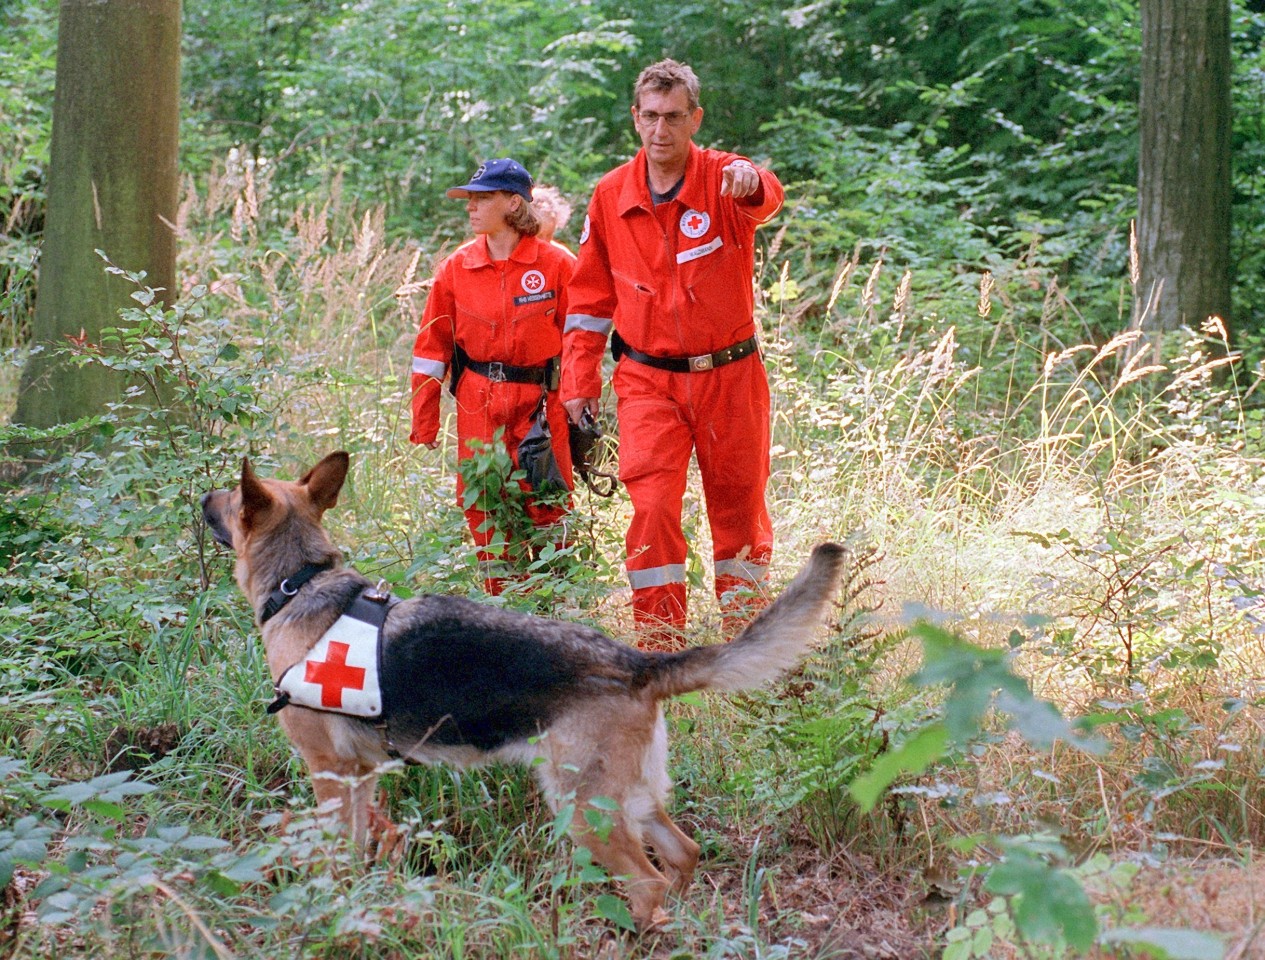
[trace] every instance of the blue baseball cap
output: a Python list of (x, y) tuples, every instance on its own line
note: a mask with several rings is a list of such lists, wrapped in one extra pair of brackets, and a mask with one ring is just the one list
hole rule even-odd
[(517, 194), (529, 202), (532, 200), (532, 188), (534, 181), (524, 167), (512, 159), (504, 158), (486, 160), (478, 168), (468, 184), (446, 190), (446, 196), (450, 198), (466, 199), (473, 193), (505, 191)]

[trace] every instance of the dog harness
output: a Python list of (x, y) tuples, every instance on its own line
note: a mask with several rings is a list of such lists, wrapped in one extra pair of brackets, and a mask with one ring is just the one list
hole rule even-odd
[[(275, 684), (276, 698), (266, 710), (273, 714), (289, 704), (367, 719), (381, 719), (383, 712), (383, 701), (379, 679), (382, 650), (382, 629), (388, 610), (399, 600), (382, 590), (381, 584), (377, 587), (366, 586), (356, 594), (340, 616), (303, 658), (286, 669)], [(274, 607), (270, 601), (261, 620), (266, 621), (297, 591), (297, 574), (278, 589), (286, 599)], [(293, 592), (285, 592), (287, 583)]]

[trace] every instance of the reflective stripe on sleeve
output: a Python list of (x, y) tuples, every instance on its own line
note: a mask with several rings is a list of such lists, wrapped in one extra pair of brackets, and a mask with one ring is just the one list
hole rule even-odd
[(442, 381), (447, 371), (447, 364), (443, 362), (426, 358), (414, 356), (412, 362), (412, 372), (424, 376), (429, 376)]
[(715, 561), (714, 570), (716, 576), (730, 576), (753, 582), (760, 582), (768, 578), (768, 566), (740, 559), (734, 558)]
[(603, 336), (609, 336), (613, 323), (612, 319), (582, 314), (568, 314), (564, 328), (564, 333), (579, 330), (601, 334)]
[(686, 582), (686, 568), (684, 564), (669, 564), (663, 566), (645, 569), (628, 571), (628, 577), (631, 586), (634, 590)]

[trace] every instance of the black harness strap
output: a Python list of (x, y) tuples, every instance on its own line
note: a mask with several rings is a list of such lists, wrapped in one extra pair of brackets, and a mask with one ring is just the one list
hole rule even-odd
[(305, 564), (299, 571), (283, 580), (267, 599), (260, 613), (260, 624), (265, 623), (279, 612), (297, 594), (298, 590), (318, 574), (332, 569), (335, 565), (329, 561), (323, 564)]

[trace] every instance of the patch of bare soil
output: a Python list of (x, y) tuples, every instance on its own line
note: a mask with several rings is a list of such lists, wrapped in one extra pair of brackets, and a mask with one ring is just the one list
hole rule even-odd
[[(826, 860), (818, 849), (805, 842), (774, 859), (759, 858), (768, 870), (758, 904), (759, 927), (762, 940), (779, 943), (796, 942), (790, 955), (815, 960), (915, 960), (936, 955), (935, 939), (944, 923), (924, 910), (925, 886), (913, 872), (880, 868), (870, 856), (843, 851)], [(727, 917), (746, 917), (749, 884), (743, 867), (753, 855), (756, 838), (729, 833), (726, 838), (737, 861), (723, 870), (700, 869), (695, 882), (714, 889)]]
[(1129, 913), (1139, 913), (1148, 918), (1147, 925), (1198, 930), (1220, 935), (1226, 946), (1225, 960), (1265, 960), (1265, 863), (1239, 864), (1219, 860), (1212, 863), (1172, 863), (1142, 869), (1122, 896)]

